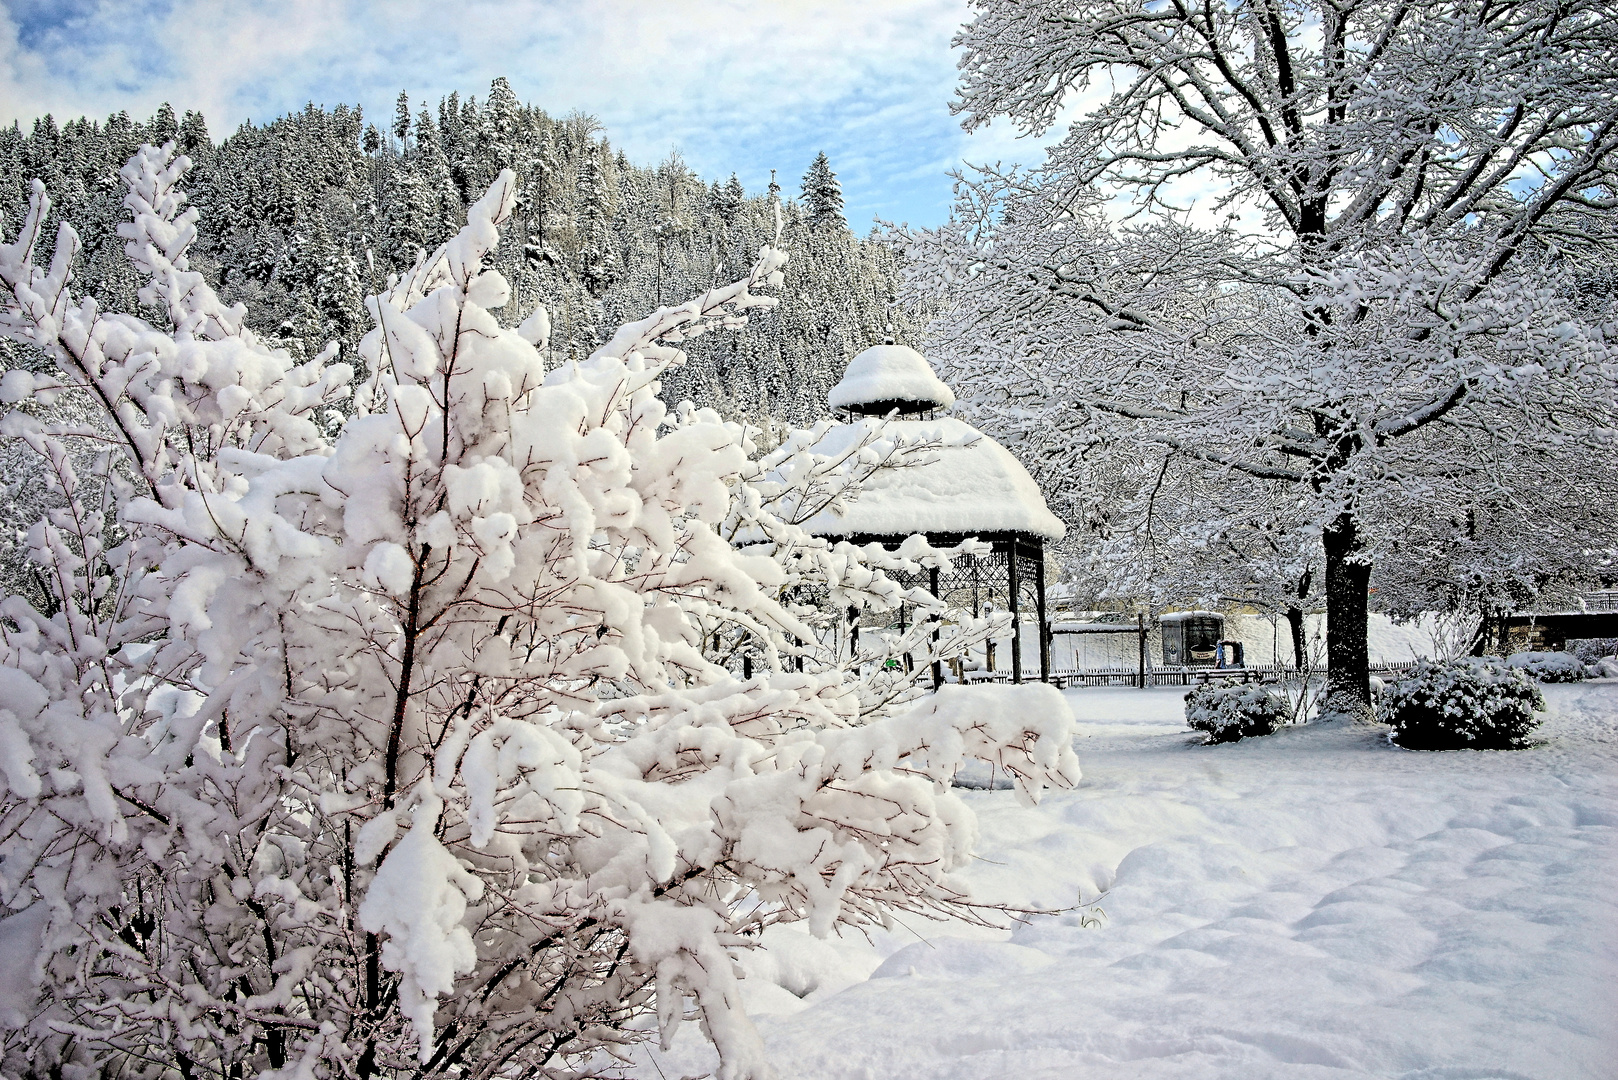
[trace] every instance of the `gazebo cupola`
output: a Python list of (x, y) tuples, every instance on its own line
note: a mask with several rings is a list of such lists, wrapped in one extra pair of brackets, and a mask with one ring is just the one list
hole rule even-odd
[(856, 416), (884, 416), (896, 410), (901, 419), (930, 419), (940, 410), (948, 409), (955, 401), (952, 390), (937, 377), (928, 361), (919, 353), (908, 347), (889, 343), (870, 347), (860, 353), (850, 362), (843, 378), (828, 394), (828, 403), (834, 413), (849, 419)]
[[(919, 532), (934, 546), (949, 547), (974, 537), (991, 545), (990, 555), (955, 559), (952, 574), (932, 571), (926, 587), (953, 605), (980, 613), (987, 606), (1013, 613), (1012, 679), (1022, 681), (1022, 614), (1032, 607), (1038, 612), (1041, 679), (1049, 675), (1049, 634), (1045, 595), (1043, 546), (1062, 538), (1066, 527), (1048, 510), (1039, 487), (1019, 461), (1003, 446), (956, 417), (935, 415), (954, 404), (954, 394), (918, 351), (892, 344), (869, 347), (850, 362), (844, 378), (828, 393), (828, 405), (847, 419), (898, 412), (887, 431), (911, 444), (925, 441), (940, 444), (936, 456), (925, 464), (875, 472), (863, 485), (858, 497), (839, 509), (821, 511), (803, 524), (811, 534), (892, 548)], [(865, 432), (863, 423), (833, 425), (812, 450), (833, 457), (846, 453)]]

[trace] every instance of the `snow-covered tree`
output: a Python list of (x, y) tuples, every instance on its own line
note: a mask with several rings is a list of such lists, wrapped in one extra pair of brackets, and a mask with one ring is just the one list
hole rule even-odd
[[(546, 366), (549, 318), (538, 308), (512, 328), (495, 319), (511, 288), (488, 264), (517, 199), (509, 170), (472, 204), (460, 232), (366, 302), (375, 325), (358, 348), (368, 374), (343, 418), (351, 371), (328, 352), (302, 365), (256, 336), (187, 263), (198, 222), (177, 186), (188, 163), (147, 146), (127, 166), (125, 249), (162, 324), (106, 311), (73, 290), (77, 234), (64, 223), (48, 266), (39, 262), (48, 197), (37, 183), (16, 240), (0, 248), (0, 331), (50, 362), (3, 373), (4, 433), (33, 449), (56, 501), (27, 538), (49, 602), (0, 597), (0, 923), (24, 994), (1, 1036), (8, 1075), (261, 1076), (575, 1076), (571, 1065), (645, 1035), (630, 1022), (652, 1012), (665, 1041), (693, 1004), (730, 1080), (770, 1076), (759, 1039), (741, 1011), (730, 954), (775, 921), (805, 920), (816, 934), (885, 921), (893, 911), (985, 915), (949, 878), (970, 852), (971, 816), (946, 785), (964, 755), (985, 756), (1014, 776), (1025, 796), (1078, 779), (1066, 709), (1048, 686), (978, 697), (959, 687), (859, 727), (860, 694), (840, 666), (799, 673), (781, 661), (814, 631), (769, 592), (785, 580), (778, 560), (739, 552), (717, 534), (747, 460), (736, 429), (705, 409), (665, 410), (656, 379), (682, 356), (673, 344), (771, 307), (786, 255), (766, 244), (746, 277), (621, 327), (587, 358)], [(709, 635), (743, 626), (759, 647), (759, 673), (741, 681), (703, 653)], [(51, 400), (87, 401), (93, 422), (65, 422)], [(70, 444), (104, 448), (81, 469)]]
[[(1610, 315), (1594, 318), (1578, 303), (1574, 265), (1618, 244), (1614, 191), (1618, 153), (1618, 26), (1601, 1), (1279, 3), (1203, 6), (1099, 0), (1070, 4), (981, 0), (961, 37), (963, 79), (957, 107), (970, 127), (1003, 115), (1030, 132), (1047, 129), (1070, 94), (1109, 82), (1113, 92), (1072, 126), (1037, 174), (986, 172), (962, 185), (955, 221), (917, 243), (919, 286), (946, 292), (953, 307), (937, 330), (938, 351), (960, 394), (1015, 428), (1049, 423), (1065, 434), (1071, 471), (1114, 485), (1115, 507), (1149, 514), (1160, 477), (1200, 469), (1213, 498), (1178, 515), (1199, 534), (1180, 547), (1216, 552), (1234, 531), (1252, 528), (1250, 505), (1282, 499), (1283, 567), (1304, 568), (1319, 554), (1335, 712), (1363, 715), (1368, 707), (1366, 620), (1373, 571), (1412, 522), (1464, 519), (1469, 508), (1521, 505), (1552, 459), (1589, 479), (1611, 446), (1613, 389)], [(1193, 228), (1174, 202), (1201, 184), (1224, 224)], [(1118, 483), (1101, 462), (1110, 454), (1148, 460)], [(1133, 199), (1134, 218), (1114, 227), (1105, 210), (1115, 195)]]
[(391, 132), (398, 141), (401, 152), (408, 150), (408, 138), (410, 134), (412, 121), (408, 94), (402, 90), (395, 102), (395, 113)]
[(811, 228), (846, 229), (847, 223), (844, 214), (844, 202), (841, 187), (825, 153), (821, 150), (812, 162), (802, 180), (802, 193)]

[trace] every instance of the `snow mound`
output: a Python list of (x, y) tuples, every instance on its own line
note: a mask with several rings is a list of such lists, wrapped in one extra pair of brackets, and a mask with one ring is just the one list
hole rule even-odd
[(1054, 957), (1035, 949), (1007, 942), (972, 940), (945, 936), (937, 940), (924, 940), (901, 949), (889, 956), (871, 975), (871, 979), (914, 977), (968, 978), (1006, 973), (1031, 972), (1055, 963)]
[(913, 349), (898, 345), (875, 345), (861, 352), (850, 362), (843, 379), (828, 392), (828, 404), (834, 409), (897, 401), (914, 402), (935, 408), (949, 408), (955, 400), (952, 390), (939, 379), (926, 359)]
[[(942, 442), (935, 459), (919, 466), (878, 470), (863, 485), (859, 497), (843, 507), (829, 507), (803, 523), (810, 534), (825, 536), (908, 536), (916, 533), (978, 535), (1001, 532), (1022, 532), (1058, 541), (1065, 533), (1065, 526), (1047, 508), (1039, 488), (1022, 464), (1004, 447), (958, 419), (947, 417), (930, 421), (894, 420), (883, 431), (910, 444), (923, 440)], [(832, 458), (844, 454), (865, 430), (859, 423), (833, 426), (811, 451)]]

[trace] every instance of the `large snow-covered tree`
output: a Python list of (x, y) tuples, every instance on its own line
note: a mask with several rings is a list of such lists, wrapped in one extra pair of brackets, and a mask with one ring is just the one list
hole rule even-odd
[[(976, 0), (976, 16), (956, 40), (964, 51), (958, 109), (971, 127), (1005, 115), (1027, 131), (1044, 131), (1076, 93), (1101, 93), (1034, 175), (990, 171), (964, 183), (955, 221), (917, 243), (918, 284), (946, 291), (953, 306), (936, 337), (961, 394), (1016, 425), (1055, 424), (1078, 455), (1147, 452), (1147, 467), (1108, 477), (1133, 516), (1148, 512), (1160, 477), (1198, 469), (1218, 492), (1182, 518), (1215, 544), (1253, 523), (1247, 506), (1282, 498), (1280, 524), (1293, 539), (1279, 563), (1302, 568), (1316, 542), (1326, 603), (1334, 709), (1359, 715), (1368, 704), (1366, 620), (1372, 572), (1413, 517), (1460, 520), (1482, 505), (1518, 506), (1551, 460), (1591, 478), (1612, 430), (1611, 316), (1593, 317), (1578, 301), (1579, 266), (1618, 244), (1618, 25), (1600, 0), (1286, 2), (1192, 5), (1173, 0), (1086, 0), (1076, 3)], [(1200, 190), (1222, 222), (1195, 227), (1175, 203)], [(1135, 211), (1122, 225), (1108, 224), (1115, 198)]]
[[(345, 410), (353, 370), (330, 349), (304, 363), (258, 338), (187, 262), (198, 221), (178, 186), (188, 162), (147, 146), (126, 167), (124, 243), (151, 318), (105, 311), (73, 288), (78, 236), (63, 223), (48, 264), (42, 260), (48, 197), (37, 183), (16, 239), (0, 248), (0, 333), (45, 360), (0, 376), (5, 437), (27, 444), (55, 498), (27, 535), (43, 598), (0, 597), (0, 934), (15, 965), (0, 1037), (7, 1075), (169, 1077), (560, 1076), (646, 1032), (631, 1021), (653, 1012), (664, 1039), (694, 1006), (730, 1080), (771, 1075), (734, 983), (732, 952), (777, 920), (805, 920), (817, 934), (884, 921), (892, 911), (986, 915), (950, 881), (972, 844), (971, 814), (946, 785), (964, 755), (987, 757), (1016, 778), (1024, 795), (1077, 780), (1069, 717), (1054, 689), (1033, 686), (982, 700), (957, 687), (856, 725), (863, 699), (843, 664), (792, 671), (782, 657), (817, 645), (814, 629), (771, 595), (786, 579), (780, 560), (739, 552), (716, 533), (748, 462), (737, 429), (709, 410), (664, 408), (656, 384), (684, 341), (774, 305), (785, 253), (767, 244), (745, 277), (620, 327), (590, 355), (546, 365), (549, 321), (543, 307), (503, 326), (511, 285), (487, 264), (518, 201), (514, 174), (503, 171), (468, 208), (463, 229), (365, 301), (374, 324), (358, 348), (366, 373)], [(742, 681), (704, 652), (710, 638), (737, 626), (759, 646), (759, 671)]]

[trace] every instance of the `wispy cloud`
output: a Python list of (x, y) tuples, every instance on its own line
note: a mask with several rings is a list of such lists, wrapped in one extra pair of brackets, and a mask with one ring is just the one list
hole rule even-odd
[(373, 118), (386, 119), (401, 88), (418, 104), (456, 90), (483, 94), (493, 76), (506, 75), (522, 98), (560, 114), (577, 108), (601, 116), (610, 137), (638, 161), (653, 162), (677, 147), (694, 168), (712, 178), (737, 172), (750, 191), (763, 187), (773, 167), (789, 193), (817, 150), (826, 150), (843, 181), (851, 222), (862, 229), (875, 216), (929, 225), (945, 217), (950, 193), (945, 168), (963, 159), (1038, 159), (1040, 148), (997, 128), (967, 136), (947, 111), (956, 73), (950, 38), (968, 14), (964, 0), (795, 0), (746, 4), (737, 0), (398, 0), (387, 4), (339, 0), (0, 0), (0, 119), (26, 121), (43, 113), (102, 116), (120, 109), (147, 116), (161, 102), (204, 111), (217, 136), (249, 118), (266, 119), (314, 101), (360, 103)]

